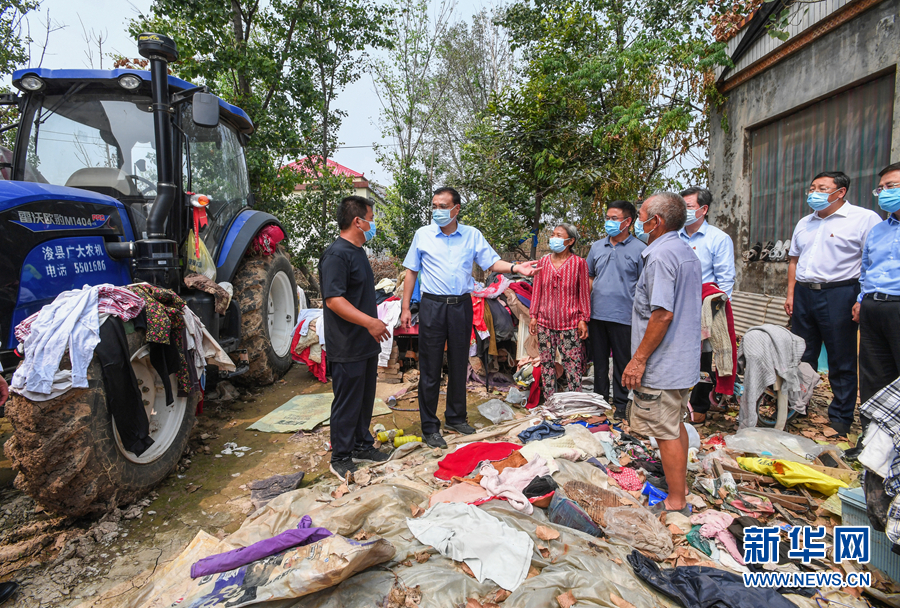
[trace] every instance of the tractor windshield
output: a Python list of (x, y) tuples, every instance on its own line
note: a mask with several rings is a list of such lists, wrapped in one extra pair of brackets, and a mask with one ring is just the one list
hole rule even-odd
[[(100, 94), (45, 95), (32, 115), (24, 175), (25, 180), (86, 189), (114, 197), (129, 207), (138, 239), (146, 227), (146, 219), (156, 195), (157, 174), (154, 129), (150, 98), (105, 90)], [(223, 231), (235, 214), (248, 204), (249, 180), (241, 142), (236, 132), (224, 123), (214, 128), (199, 127), (192, 122), (190, 103), (180, 106), (182, 128), (187, 140), (182, 158), (184, 189), (209, 196), (209, 226), (200, 233), (208, 247), (213, 252)], [(176, 132), (175, 141), (182, 140)]]
[(153, 117), (149, 110), (151, 98), (105, 93), (103, 97), (86, 94), (45, 96), (32, 115), (24, 176), (25, 180), (86, 189), (117, 198), (130, 207), (137, 224), (136, 231), (142, 231), (150, 205), (155, 197), (157, 177)]

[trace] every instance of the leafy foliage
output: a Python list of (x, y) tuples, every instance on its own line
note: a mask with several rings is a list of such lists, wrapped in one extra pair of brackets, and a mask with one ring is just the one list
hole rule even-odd
[(297, 231), (289, 236), (296, 242), (295, 261), (304, 262), (318, 255), (330, 238), (328, 205), (313, 199), (342, 192), (326, 171), (321, 186), (306, 190), (316, 195), (293, 198), (293, 192), (303, 175), (281, 169), (288, 161), (304, 156), (328, 157), (337, 147), (336, 134), (344, 114), (332, 104), (343, 87), (359, 78), (365, 65), (365, 49), (390, 45), (389, 10), (370, 0), (271, 0), (263, 4), (257, 0), (154, 0), (150, 16), (143, 16), (130, 24), (130, 32), (157, 31), (175, 38), (182, 59), (170, 66), (173, 73), (187, 80), (209, 86), (212, 92), (245, 110), (257, 128), (246, 151), (251, 184), (257, 208), (271, 212)]
[[(713, 89), (711, 78), (703, 76), (727, 59), (723, 45), (714, 42), (702, 19), (705, 4), (697, 0), (681, 0), (677, 2), (626, 0), (527, 0), (509, 6), (501, 21), (525, 59), (521, 81), (495, 95), (482, 116), (482, 124), (470, 133), (467, 174), (482, 178), (472, 185), (477, 192), (513, 191), (515, 183), (532, 193), (531, 228), (537, 233), (545, 220), (575, 219), (586, 234), (598, 234), (602, 223), (602, 204), (612, 198), (640, 199), (657, 189), (675, 186), (680, 179), (696, 181), (704, 177), (707, 128), (705, 105)], [(545, 201), (553, 203), (554, 217), (545, 217)]]

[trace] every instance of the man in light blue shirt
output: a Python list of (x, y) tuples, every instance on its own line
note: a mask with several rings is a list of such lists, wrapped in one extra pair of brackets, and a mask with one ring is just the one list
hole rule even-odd
[[(714, 283), (731, 298), (735, 279), (734, 243), (731, 237), (721, 230), (709, 224), (706, 220), (712, 200), (712, 196), (708, 188), (692, 187), (680, 192), (686, 203), (687, 217), (685, 225), (678, 233), (682, 240), (690, 246), (701, 262), (702, 283)], [(691, 422), (695, 424), (705, 424), (707, 414), (711, 406), (710, 395), (713, 385), (708, 382), (700, 382), (693, 389), (690, 402), (692, 411)], [(712, 378), (712, 349), (705, 343), (701, 358), (701, 370)]]
[[(418, 229), (404, 261), (406, 271), (404, 286), (413, 286), (421, 272), (421, 298), (419, 312), (419, 406), (423, 437), (428, 446), (444, 448), (448, 447), (440, 434), (440, 421), (437, 414), (445, 344), (448, 364), (448, 376), (446, 406), (446, 428), (465, 434), (475, 433), (475, 429), (466, 423), (466, 379), (469, 345), (473, 324), (473, 307), (470, 293), (474, 290), (473, 263), (477, 263), (483, 270), (532, 276), (536, 271), (537, 262), (511, 263), (503, 261), (478, 230), (458, 223), (461, 200), (456, 189), (445, 187), (435, 191), (432, 201), (432, 223)], [(401, 326), (408, 329), (411, 321), (410, 306), (412, 287), (403, 290)]]
[(700, 260), (703, 283), (714, 283), (731, 298), (735, 279), (735, 267), (734, 244), (731, 236), (706, 222), (713, 197), (708, 189), (697, 187), (692, 187), (680, 192), (686, 203), (688, 216), (684, 227), (679, 231), (679, 235), (694, 251)]
[(686, 208), (681, 195), (662, 191), (650, 197), (640, 208), (634, 234), (648, 233), (648, 247), (643, 250), (644, 268), (636, 287), (632, 323), (632, 358), (623, 372), (623, 385), (634, 392), (629, 418), (630, 431), (656, 439), (669, 491), (666, 499), (650, 510), (658, 515), (663, 511), (678, 511), (685, 515), (691, 514), (685, 500), (688, 436), (682, 417), (687, 413), (691, 387), (697, 383), (700, 371), (701, 293), (700, 262), (676, 233), (684, 224)]
[[(860, 401), (865, 402), (880, 390), (900, 376), (900, 298), (900, 163), (893, 163), (881, 171), (879, 186), (874, 192), (878, 198), (879, 207), (889, 214), (887, 219), (872, 227), (868, 234), (863, 248), (860, 280), (861, 292), (853, 309), (853, 319), (860, 323), (859, 380)], [(869, 421), (862, 419), (864, 427)]]

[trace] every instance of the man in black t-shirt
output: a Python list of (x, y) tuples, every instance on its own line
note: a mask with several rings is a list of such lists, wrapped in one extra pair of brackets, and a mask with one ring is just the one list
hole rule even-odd
[(369, 431), (376, 391), (378, 355), (381, 349), (378, 343), (391, 338), (386, 326), (377, 316), (374, 276), (363, 245), (375, 235), (372, 200), (357, 196), (348, 196), (341, 201), (337, 213), (340, 235), (324, 252), (319, 262), (319, 276), (324, 302), (324, 335), (327, 358), (331, 364), (334, 399), (331, 408), (330, 431), (332, 447), (331, 470), (338, 478), (349, 483), (356, 468), (354, 462), (386, 461), (388, 457), (374, 447), (374, 439)]

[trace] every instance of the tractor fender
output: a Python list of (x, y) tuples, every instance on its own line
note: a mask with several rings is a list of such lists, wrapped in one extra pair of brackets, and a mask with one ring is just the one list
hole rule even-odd
[(275, 216), (261, 211), (245, 209), (236, 216), (228, 228), (216, 257), (217, 271), (216, 275), (219, 282), (225, 281), (231, 282), (244, 256), (255, 237), (262, 228), (268, 225), (277, 225), (284, 231), (283, 226)]

